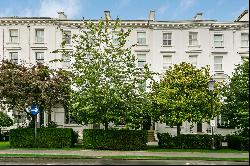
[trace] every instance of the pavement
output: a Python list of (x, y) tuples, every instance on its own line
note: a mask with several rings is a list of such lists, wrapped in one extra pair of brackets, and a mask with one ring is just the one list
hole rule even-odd
[(249, 160), (249, 153), (219, 153), (193, 152), (159, 152), (139, 151), (120, 151), (100, 150), (85, 150), (87, 149), (79, 150), (35, 150), (31, 149), (33, 150), (24, 149), (26, 150), (20, 149), (6, 149), (0, 151), (0, 154), (32, 154), (53, 155), (72, 155), (90, 157), (114, 156), (154, 156), (175, 157), (199, 157), (220, 158), (248, 158)]

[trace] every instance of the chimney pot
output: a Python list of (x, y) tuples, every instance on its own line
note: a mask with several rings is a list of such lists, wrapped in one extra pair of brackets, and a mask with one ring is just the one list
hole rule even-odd
[(149, 20), (154, 21), (155, 21), (155, 11), (153, 11), (151, 10), (149, 14)]
[(202, 17), (203, 13), (198, 13), (194, 16), (194, 20), (202, 20)]
[(111, 18), (110, 11), (104, 11), (104, 19), (110, 20)]
[(58, 14), (58, 18), (61, 19), (67, 19), (67, 15), (64, 14), (64, 12), (57, 12)]

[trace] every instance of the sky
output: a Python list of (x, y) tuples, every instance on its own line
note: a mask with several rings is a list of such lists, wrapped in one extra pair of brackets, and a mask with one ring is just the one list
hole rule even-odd
[(153, 9), (156, 13), (156, 20), (165, 21), (192, 20), (196, 13), (201, 12), (203, 13), (203, 18), (221, 21), (234, 21), (245, 9), (249, 10), (249, 4), (248, 0), (0, 0), (0, 17), (18, 16), (23, 17), (48, 17), (57, 18), (57, 11), (64, 11), (69, 19), (99, 19), (104, 16), (103, 12), (106, 10), (110, 11), (112, 19), (118, 18), (126, 20), (143, 20), (148, 19), (149, 11)]

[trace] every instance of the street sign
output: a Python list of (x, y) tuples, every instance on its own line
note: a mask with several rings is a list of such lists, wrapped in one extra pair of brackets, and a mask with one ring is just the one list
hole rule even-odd
[(211, 127), (215, 127), (215, 120), (210, 120), (210, 125)]
[(37, 115), (39, 113), (39, 109), (37, 105), (32, 105), (30, 108), (30, 113), (33, 115)]

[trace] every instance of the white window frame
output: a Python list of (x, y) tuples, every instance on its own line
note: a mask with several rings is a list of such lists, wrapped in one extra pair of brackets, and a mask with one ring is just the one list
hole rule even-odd
[[(40, 64), (44, 64), (45, 63), (45, 60), (44, 60), (44, 52), (41, 52), (39, 51), (39, 52), (35, 52), (36, 63), (38, 64), (39, 62)], [(41, 56), (40, 58), (39, 56)], [(41, 54), (39, 55), (39, 54)], [(42, 55), (42, 56), (41, 55)]]
[[(198, 32), (189, 32), (189, 46), (198, 46)], [(195, 37), (196, 35), (196, 39)]]
[[(163, 44), (162, 42), (163, 46), (172, 46), (172, 32), (163, 32), (162, 35), (163, 41), (162, 39)], [(166, 34), (166, 39), (164, 39), (164, 35)]]
[[(144, 53), (138, 53), (137, 56), (137, 67), (139, 68), (143, 68), (146, 63), (146, 56), (148, 56)], [(143, 54), (144, 58), (141, 58)], [(142, 65), (143, 66), (140, 65), (141, 63)], [(140, 56), (141, 56), (141, 57), (140, 58)]]
[[(249, 33), (244, 32), (242, 33), (241, 34), (241, 47), (249, 47)], [(243, 38), (243, 35), (247, 35), (247, 39)], [(246, 44), (243, 44), (243, 42), (246, 42)]]
[[(173, 63), (172, 57), (174, 56), (167, 54), (162, 56), (163, 58), (163, 70), (167, 70), (171, 68), (169, 67), (172, 67)], [(164, 58), (170, 58), (170, 61), (165, 61)]]
[[(35, 31), (35, 43), (44, 43), (45, 39), (45, 29), (43, 28), (36, 28)], [(37, 32), (39, 31), (43, 31), (43, 36), (39, 38), (43, 40), (39, 41), (38, 33)]]
[[(189, 55), (189, 63), (196, 67), (198, 66), (198, 55), (196, 54), (191, 54), (193, 55)], [(194, 57), (195, 57), (196, 61), (195, 63), (190, 60)]]
[[(138, 45), (147, 45), (147, 32), (146, 31), (137, 31), (137, 43)], [(139, 36), (140, 33), (142, 34), (142, 33), (145, 34), (145, 38), (142, 38)], [(145, 42), (142, 42), (142, 41), (145, 41)], [(141, 42), (140, 41), (141, 41)]]
[[(9, 29), (9, 41), (10, 43), (19, 43), (19, 30), (17, 29)], [(12, 32), (13, 30), (17, 31), (17, 32), (16, 36), (12, 36), (11, 30)], [(14, 42), (13, 39), (14, 38), (16, 38), (16, 41)]]
[[(217, 72), (223, 72), (223, 56), (214, 56), (214, 71)], [(219, 57), (221, 57), (221, 62), (215, 62), (216, 60), (215, 59)], [(221, 65), (220, 69), (217, 68), (216, 65)]]
[[(214, 33), (214, 46), (216, 48), (223, 48), (224, 46), (224, 34), (222, 33)], [(217, 40), (216, 41), (215, 36), (222, 36), (221, 40)], [(220, 42), (221, 44), (219, 46), (215, 44), (216, 42)]]
[[(18, 56), (18, 52), (9, 52), (10, 59), (14, 64), (18, 64)], [(13, 58), (13, 55), (16, 55), (17, 57), (17, 58)]]
[(64, 41), (66, 41), (65, 45), (66, 43), (66, 45), (70, 45), (72, 40), (72, 32), (69, 30), (63, 30), (62, 39)]

